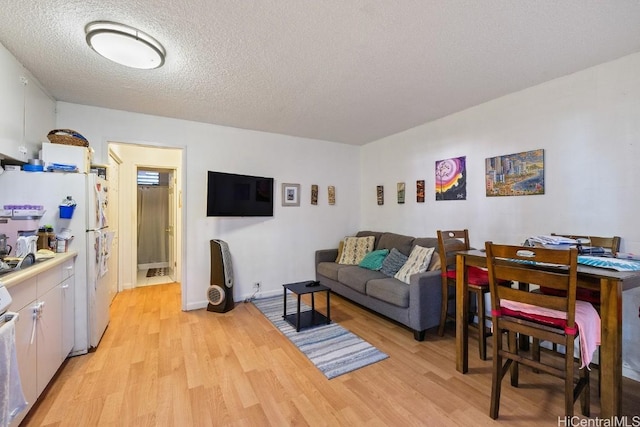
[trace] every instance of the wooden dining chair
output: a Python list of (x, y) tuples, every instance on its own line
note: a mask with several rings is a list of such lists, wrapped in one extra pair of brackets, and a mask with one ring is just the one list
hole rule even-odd
[(589, 242), (588, 246), (595, 247), (599, 247), (610, 250), (614, 256), (620, 250), (621, 238), (618, 236), (606, 237), (596, 236), (578, 235), (555, 233), (551, 233), (552, 236), (556, 236), (565, 237), (577, 240), (588, 240)]
[[(437, 231), (438, 243), (438, 251), (441, 261), (441, 277), (442, 295), (441, 314), (438, 332), (440, 337), (444, 335), (444, 330), (447, 319), (455, 319), (455, 313), (449, 313), (449, 302), (455, 299), (455, 292), (450, 292), (450, 288), (456, 289), (456, 252), (470, 249), (468, 229), (455, 230)], [(475, 295), (476, 307), (474, 314), (478, 318), (479, 344), (479, 356), (482, 360), (486, 360), (487, 337), (492, 335), (486, 325), (485, 302), (484, 295), (489, 292), (489, 284), (487, 271), (477, 267), (470, 266), (467, 271), (468, 275), (468, 287), (469, 293)], [(470, 315), (470, 319), (474, 318)]]
[[(588, 246), (595, 247), (599, 247), (610, 250), (614, 256), (620, 249), (621, 238), (619, 236), (605, 237), (580, 235), (560, 234), (553, 233), (550, 235), (565, 237), (578, 240), (583, 239), (588, 239), (590, 242)], [(577, 299), (592, 303), (598, 310), (600, 302), (600, 292), (596, 290), (591, 290), (582, 288), (578, 288), (577, 293)], [(551, 290), (542, 287), (540, 291), (549, 293)]]
[[(555, 233), (551, 233), (551, 235), (565, 237), (577, 240), (588, 240), (591, 247), (600, 247), (610, 251), (614, 255), (620, 250), (621, 238), (618, 236), (606, 237)], [(600, 311), (600, 291), (582, 288), (577, 288), (576, 299), (589, 302), (595, 307), (598, 312)], [(534, 340), (533, 347), (535, 351), (539, 351), (541, 347), (539, 341)], [(558, 293), (545, 287), (541, 287), (540, 290), (545, 293)], [(557, 345), (553, 342), (551, 350), (557, 352), (558, 350)], [(600, 387), (601, 381), (598, 381), (598, 395), (600, 395)], [(600, 380), (600, 370), (598, 370), (598, 377)]]
[[(574, 402), (580, 397), (582, 413), (589, 417), (590, 408), (588, 368), (579, 369), (579, 378), (575, 379), (573, 351), (564, 355), (564, 363), (561, 368), (555, 363), (548, 364), (536, 359), (535, 352), (527, 353), (520, 352), (516, 337), (520, 334), (564, 345), (566, 349), (573, 348), (577, 330), (575, 321), (577, 278), (577, 249), (560, 250), (532, 247), (501, 245), (486, 242), (485, 246), (489, 275), (494, 333), (492, 383), (490, 415), (494, 419), (498, 419), (502, 381), (505, 374), (511, 372), (511, 385), (518, 387), (518, 366), (522, 364), (564, 379), (565, 416), (573, 416)], [(508, 280), (526, 283), (538, 283), (564, 292), (564, 297), (533, 292), (523, 289), (497, 285), (499, 280)], [(549, 317), (549, 310), (554, 310), (566, 318)], [(508, 345), (505, 350), (503, 341), (505, 333), (508, 337)], [(541, 309), (546, 310), (545, 315), (540, 314)], [(539, 264), (546, 263), (546, 267)]]

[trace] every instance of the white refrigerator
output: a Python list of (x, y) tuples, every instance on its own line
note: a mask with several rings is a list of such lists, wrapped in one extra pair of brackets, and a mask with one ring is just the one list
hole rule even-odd
[(111, 252), (113, 236), (108, 227), (107, 215), (108, 197), (108, 182), (94, 174), (87, 174), (87, 226), (86, 230), (87, 250), (87, 286), (89, 346), (92, 348), (97, 346), (109, 322), (109, 310), (111, 300), (109, 294), (111, 274), (108, 269), (108, 262)]
[[(72, 355), (83, 354), (97, 346), (108, 324), (110, 300), (109, 295), (110, 282), (116, 279), (115, 271), (110, 271), (107, 267), (111, 251), (112, 234), (109, 230), (106, 216), (108, 200), (108, 182), (93, 174), (52, 172), (39, 172), (5, 171), (0, 177), (0, 207), (6, 204), (20, 204), (43, 205), (46, 211), (40, 220), (39, 226), (52, 225), (55, 233), (59, 233), (64, 229), (69, 229), (73, 238), (68, 245), (68, 250), (78, 252), (75, 267), (75, 337)], [(77, 203), (71, 219), (60, 218), (59, 205), (68, 195)]]

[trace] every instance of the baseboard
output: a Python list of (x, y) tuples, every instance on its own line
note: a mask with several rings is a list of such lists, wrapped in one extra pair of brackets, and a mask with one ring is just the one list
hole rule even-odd
[(186, 307), (186, 311), (198, 310), (199, 309), (206, 308), (208, 303), (208, 301), (204, 300), (202, 301), (200, 301), (192, 303), (188, 303)]
[[(277, 295), (282, 296), (283, 294), (281, 290), (275, 290), (271, 291), (263, 292), (259, 292), (253, 296), (253, 293), (244, 295), (239, 299), (234, 296), (234, 300), (236, 304), (238, 304), (251, 298), (255, 299), (262, 298), (272, 297)], [(206, 308), (209, 301), (203, 300), (201, 301), (195, 302), (187, 304), (186, 311), (196, 310)]]

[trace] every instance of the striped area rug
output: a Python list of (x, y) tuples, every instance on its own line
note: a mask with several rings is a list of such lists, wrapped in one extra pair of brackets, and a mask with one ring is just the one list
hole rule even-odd
[[(253, 303), (292, 343), (297, 346), (326, 377), (330, 379), (388, 358), (388, 356), (364, 340), (334, 322), (328, 325), (321, 325), (309, 328), (296, 332), (295, 328), (283, 319), (283, 296), (278, 296), (255, 300)], [(288, 293), (287, 313), (292, 313), (296, 306), (298, 298)], [(311, 310), (308, 305), (301, 303), (301, 312)]]

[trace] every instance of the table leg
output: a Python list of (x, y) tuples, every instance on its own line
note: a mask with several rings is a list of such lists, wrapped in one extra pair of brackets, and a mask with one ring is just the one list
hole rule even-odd
[(328, 289), (326, 292), (326, 300), (327, 320), (327, 324), (330, 324), (331, 320), (330, 309), (330, 292)]
[(602, 278), (600, 284), (601, 305), (600, 309), (601, 321), (600, 373), (601, 383), (601, 417), (605, 419), (621, 415), (622, 399), (622, 295), (621, 282)]
[[(523, 334), (519, 334), (519, 346), (520, 350), (524, 351), (528, 351), (530, 346), (530, 337), (528, 336)], [(519, 290), (530, 292), (530, 284), (521, 282), (517, 284)]]
[(466, 258), (460, 254), (456, 256), (456, 369), (463, 374), (468, 371), (468, 311), (469, 307), (467, 279)]
[(316, 315), (315, 306), (315, 301), (314, 297), (315, 293), (316, 292), (311, 293), (311, 324), (312, 326), (316, 324), (316, 318), (315, 320)]
[(297, 307), (296, 326), (296, 331), (299, 332), (300, 330), (300, 319), (301, 299), (301, 295), (299, 294), (297, 294)]
[(286, 319), (287, 305), (287, 289), (285, 288), (283, 288), (283, 299), (284, 297), (283, 304), (283, 318)]

